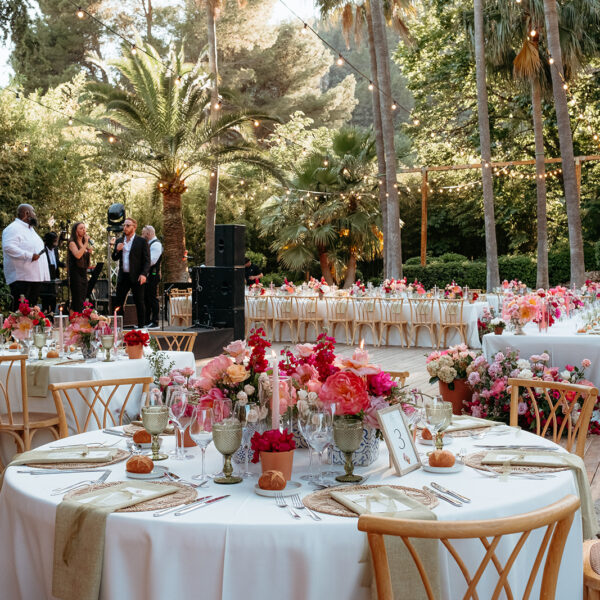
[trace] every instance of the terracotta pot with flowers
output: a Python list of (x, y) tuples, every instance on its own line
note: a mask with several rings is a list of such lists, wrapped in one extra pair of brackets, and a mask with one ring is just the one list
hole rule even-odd
[(506, 322), (503, 319), (499, 318), (495, 318), (490, 321), (490, 326), (493, 327), (494, 333), (496, 335), (502, 335), (504, 330), (506, 326)]
[(252, 462), (257, 463), (260, 458), (261, 466), (263, 472), (271, 470), (280, 471), (288, 482), (291, 478), (293, 462), (293, 456), (296, 445), (291, 432), (290, 434), (285, 428), (282, 432), (278, 430), (270, 430), (263, 433), (255, 432), (251, 440), (251, 447), (254, 452)]
[(145, 346), (148, 346), (149, 342), (149, 333), (139, 330), (131, 330), (126, 333), (123, 338), (128, 356), (131, 359), (138, 359), (143, 358), (143, 350)]

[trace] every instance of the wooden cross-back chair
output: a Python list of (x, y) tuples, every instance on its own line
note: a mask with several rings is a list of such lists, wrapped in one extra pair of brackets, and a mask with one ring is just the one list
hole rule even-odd
[(271, 305), (271, 300), (270, 296), (262, 295), (264, 296), (245, 296), (245, 303), (246, 310), (245, 315), (245, 329), (247, 338), (251, 329), (263, 328), (268, 337), (272, 336), (273, 326), (273, 317)]
[[(531, 379), (509, 378), (507, 383), (511, 387), (510, 425), (515, 427), (518, 423), (518, 406), (521, 399), (533, 408), (536, 422), (536, 434), (545, 437), (551, 432), (553, 442), (558, 443), (564, 434), (567, 433), (566, 448), (569, 452), (573, 452), (583, 459), (589, 423), (598, 394), (597, 388), (583, 385)], [(542, 426), (540, 416), (539, 409), (534, 390), (539, 389), (550, 410), (546, 423)], [(579, 404), (580, 410), (577, 420), (573, 422), (573, 411), (576, 410), (575, 404)], [(557, 422), (561, 416), (561, 423)]]
[(463, 319), (464, 299), (444, 299), (438, 301), (440, 316), (438, 342), (438, 348), (442, 341), (443, 334), (443, 347), (447, 349), (447, 335), (449, 331), (453, 329), (457, 330), (461, 337), (463, 343), (466, 344), (466, 332), (467, 324)]
[[(315, 331), (315, 339), (323, 331), (324, 325), (325, 317), (318, 312), (318, 296), (310, 297), (303, 297), (301, 296), (296, 298), (296, 302), (298, 318), (297, 324), (298, 332), (298, 340), (306, 342), (309, 325), (313, 327)], [(303, 335), (301, 339), (300, 335), (300, 329), (303, 325)]]
[[(486, 568), (495, 568), (498, 578), (493, 594), (485, 596), (485, 600), (496, 600), (501, 597), (515, 598), (509, 580), (510, 571), (533, 530), (545, 528), (535, 559), (528, 567), (529, 576), (524, 593), (517, 597), (527, 600), (531, 597), (531, 589), (543, 564), (540, 599), (551, 600), (555, 598), (557, 580), (565, 544), (575, 513), (580, 505), (579, 499), (573, 495), (568, 495), (553, 504), (532, 512), (505, 518), (475, 521), (443, 521), (400, 519), (367, 514), (361, 515), (358, 522), (358, 529), (367, 533), (373, 561), (378, 600), (394, 600), (393, 591), (386, 549), (383, 535), (400, 536), (419, 572), (429, 600), (436, 600), (432, 590), (432, 585), (427, 573), (428, 557), (420, 557), (410, 539), (437, 539), (448, 551), (458, 566), (468, 586), (462, 600), (478, 600), (477, 586)], [(483, 558), (473, 574), (451, 541), (462, 539), (479, 540), (483, 547)], [(508, 557), (504, 564), (496, 551), (504, 535), (521, 534), (516, 542), (511, 542), (506, 553)]]
[(151, 337), (156, 339), (159, 349), (163, 351), (172, 351), (193, 352), (195, 340), (198, 332), (163, 331), (159, 330), (149, 330), (148, 332)]
[[(273, 316), (273, 334), (272, 336), (274, 341), (281, 341), (282, 333), (282, 329), (286, 324), (290, 330), (290, 339), (293, 343), (297, 343), (298, 329), (298, 311), (295, 296), (277, 296), (272, 298)], [(277, 327), (279, 332), (279, 338), (277, 338)]]
[[(61, 404), (55, 404), (55, 412), (29, 411), (26, 366), (27, 355), (15, 354), (0, 356), (0, 434), (7, 434), (13, 439), (19, 453), (30, 450), (33, 437), (39, 431), (43, 429), (49, 429), (55, 439), (68, 436), (67, 426)], [(20, 409), (15, 410), (11, 402), (11, 388), (19, 387)], [(19, 386), (11, 385), (11, 381), (19, 377)]]
[(335, 337), (336, 328), (340, 325), (344, 327), (345, 333), (345, 344), (351, 344), (351, 334), (352, 330), (350, 320), (349, 312), (352, 300), (347, 297), (341, 297), (339, 298), (325, 298), (327, 320), (330, 336)]
[(185, 326), (190, 326), (192, 317), (192, 288), (184, 289), (178, 289), (174, 288), (169, 291), (169, 307), (170, 321), (172, 325)]
[(585, 541), (583, 547), (583, 563), (584, 585), (584, 591), (583, 600), (600, 600), (600, 541), (596, 539)]
[(380, 321), (379, 298), (369, 297), (359, 297), (353, 299), (354, 313), (352, 340), (353, 344), (357, 333), (358, 335), (357, 341), (361, 341), (363, 327), (370, 329), (372, 334), (372, 342), (374, 346), (379, 346), (380, 342), (379, 325)]
[(380, 346), (383, 342), (383, 336), (385, 331), (385, 337), (386, 345), (389, 345), (389, 335), (391, 330), (395, 328), (399, 331), (402, 346), (409, 346), (408, 327), (408, 321), (403, 312), (404, 299), (392, 298), (385, 298), (380, 301), (381, 310), (380, 333)]
[[(141, 394), (148, 392), (150, 384), (154, 381), (152, 376), (131, 378), (57, 383), (49, 386), (56, 404), (63, 412), (63, 419), (65, 407), (70, 410), (77, 434), (87, 431), (89, 426), (93, 422), (98, 430), (110, 426), (122, 425), (124, 413), (136, 387), (142, 385)], [(123, 400), (118, 401), (119, 405), (118, 410), (111, 411), (111, 403), (116, 399), (118, 391), (126, 394)]]
[(431, 342), (431, 346), (435, 347), (437, 341), (436, 332), (437, 324), (434, 320), (434, 307), (435, 299), (419, 298), (417, 299), (409, 299), (411, 319), (411, 335), (413, 338), (413, 345), (417, 346), (419, 329), (424, 328), (429, 331)]
[(400, 387), (404, 387), (405, 383), (408, 378), (410, 374), (408, 371), (387, 371), (387, 372), (391, 377), (391, 378), (395, 380), (399, 383)]

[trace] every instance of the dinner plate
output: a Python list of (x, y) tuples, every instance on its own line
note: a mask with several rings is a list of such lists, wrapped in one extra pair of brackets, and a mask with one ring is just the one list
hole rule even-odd
[(302, 484), (298, 482), (288, 481), (286, 487), (282, 490), (269, 490), (261, 489), (257, 483), (255, 486), (255, 493), (262, 496), (270, 497), (274, 497), (278, 494), (282, 494), (284, 496), (289, 496), (297, 493), (300, 488), (301, 488)]
[(422, 465), (423, 470), (429, 472), (439, 474), (445, 474), (456, 473), (462, 471), (464, 466), (463, 463), (457, 461), (452, 467), (433, 467), (428, 464), (424, 463)]
[[(435, 444), (434, 440), (426, 439), (420, 436), (417, 438), (417, 442), (421, 444), (431, 446), (435, 445)], [(443, 438), (443, 446), (446, 446), (452, 443), (453, 439), (452, 435), (450, 434), (445, 434)]]
[(164, 477), (169, 468), (162, 466), (155, 466), (153, 470), (149, 473), (136, 473), (126, 472), (126, 477), (133, 479), (142, 479), (140, 480), (149, 479), (158, 479)]

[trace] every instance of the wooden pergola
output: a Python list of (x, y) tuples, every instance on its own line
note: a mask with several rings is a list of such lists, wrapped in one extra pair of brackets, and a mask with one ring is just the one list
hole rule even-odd
[[(426, 265), (427, 234), (428, 188), (429, 172), (436, 172), (466, 170), (474, 169), (481, 170), (483, 166), (481, 162), (473, 164), (440, 166), (400, 169), (397, 171), (398, 175), (421, 173), (421, 198), (422, 202), (421, 209), (422, 216), (421, 227), (421, 252), (420, 257), (422, 266)], [(575, 156), (575, 162), (578, 192), (580, 193), (581, 187), (581, 170), (583, 162), (600, 160), (600, 155)], [(535, 159), (522, 160), (491, 162), (488, 168), (501, 168), (513, 166), (535, 165)], [(546, 164), (561, 163), (563, 158), (549, 158), (544, 160)]]

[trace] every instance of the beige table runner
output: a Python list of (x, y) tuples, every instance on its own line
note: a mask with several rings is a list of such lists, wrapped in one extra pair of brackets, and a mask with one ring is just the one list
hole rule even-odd
[(482, 464), (495, 465), (506, 465), (509, 469), (511, 465), (520, 466), (547, 466), (551, 467), (568, 466), (574, 473), (578, 489), (581, 506), (582, 523), (584, 540), (589, 539), (594, 539), (599, 532), (599, 527), (586, 470), (584, 462), (579, 456), (569, 453), (561, 453), (545, 451), (531, 451), (506, 449), (488, 452), (482, 461)]
[(109, 514), (116, 510), (155, 498), (174, 493), (180, 488), (173, 486), (158, 486), (150, 482), (140, 482), (132, 483), (124, 482), (119, 486), (97, 490), (63, 502), (57, 506), (55, 528), (52, 595), (64, 600), (98, 600), (102, 573), (106, 520)]
[[(357, 492), (331, 491), (331, 497), (358, 514), (368, 513), (403, 519), (437, 520), (437, 516), (430, 509), (398, 490), (385, 486), (374, 489)], [(417, 567), (403, 541), (395, 536), (384, 536), (385, 545), (389, 563), (393, 590), (395, 600), (427, 600), (427, 594)], [(440, 580), (438, 550), (439, 546), (438, 540), (422, 539), (411, 539), (415, 549), (427, 567), (427, 572), (435, 598), (440, 597)], [(363, 577), (363, 585), (371, 587), (371, 600), (377, 600), (377, 595), (367, 541), (362, 561), (370, 567)]]
[(26, 365), (28, 395), (32, 397), (37, 397), (44, 398), (48, 395), (49, 376), (50, 367), (57, 364), (60, 359), (56, 358), (54, 359), (46, 359), (37, 361)]

